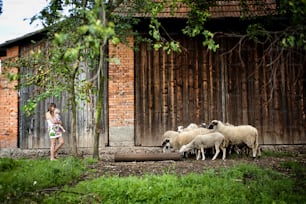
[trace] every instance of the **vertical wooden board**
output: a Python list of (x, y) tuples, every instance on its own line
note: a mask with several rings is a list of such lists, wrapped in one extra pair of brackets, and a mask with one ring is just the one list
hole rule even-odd
[(167, 102), (168, 89), (167, 82), (168, 82), (167, 78), (166, 69), (166, 56), (164, 55), (162, 55), (162, 66), (161, 75), (162, 81), (161, 79), (162, 86), (161, 84), (162, 90), (162, 104), (161, 102), (162, 116), (163, 126), (165, 130), (168, 130), (169, 127), (167, 123), (168, 113), (168, 100)]
[[(153, 61), (155, 55), (158, 55), (158, 51), (153, 50), (150, 56), (147, 60), (149, 66), (148, 67), (147, 74), (148, 72), (147, 81), (147, 88), (148, 86), (147, 92), (147, 96), (148, 102), (147, 100), (148, 105), (147, 110), (148, 117), (147, 118), (148, 122), (147, 127), (145, 130), (145, 134), (143, 136), (142, 141), (142, 145), (145, 146), (147, 142), (151, 142), (153, 137), (152, 133), (153, 131), (153, 96), (154, 92), (153, 91), (154, 81), (153, 76), (154, 66), (153, 68), (154, 61), (154, 59)], [(148, 135), (148, 136), (146, 139), (146, 135)]]
[(297, 89), (296, 84), (296, 71), (294, 65), (295, 64), (294, 60), (294, 55), (291, 55), (290, 70), (291, 73), (289, 78), (290, 82), (291, 91), (290, 98), (290, 103), (291, 105), (290, 112), (292, 119), (290, 126), (292, 133), (290, 141), (292, 143), (294, 143), (295, 138), (294, 138), (297, 134), (297, 129), (296, 120), (297, 122), (296, 114), (297, 110), (296, 109), (296, 100), (297, 96), (296, 89)]
[(254, 94), (254, 77), (253, 79), (254, 73), (254, 65), (253, 56), (254, 54), (253, 49), (254, 45), (251, 41), (251, 43), (246, 46), (245, 46), (244, 50), (245, 54), (245, 61), (246, 67), (245, 65), (246, 75), (246, 92), (247, 110), (247, 124), (253, 125), (254, 127), (254, 119), (255, 115), (253, 103), (255, 99)]
[(139, 46), (139, 50), (134, 53), (135, 59), (135, 115), (134, 113), (135, 117), (135, 145), (138, 146), (140, 145), (139, 136), (141, 133), (141, 111), (142, 113), (141, 106), (141, 88), (140, 84), (141, 71), (140, 66), (141, 68), (141, 60), (140, 53), (142, 53), (142, 49), (141, 48), (143, 44), (140, 44)]
[[(241, 79), (240, 77), (241, 83), (241, 102), (242, 116), (241, 123), (248, 124), (248, 113), (247, 92), (247, 76), (246, 71), (247, 73), (247, 68), (245, 64), (246, 58), (246, 56), (244, 55), (245, 57), (242, 59), (240, 59), (244, 61), (241, 61)], [(245, 54), (247, 53), (243, 53)]]
[[(226, 97), (227, 93), (225, 87), (225, 65), (226, 61), (225, 57), (221, 56), (219, 56), (220, 62), (220, 94), (221, 94), (220, 99), (221, 99), (220, 108), (222, 117), (222, 121), (227, 121), (226, 112)], [(224, 43), (223, 40), (222, 43)]]
[(281, 130), (282, 138), (282, 142), (290, 143), (289, 140), (290, 140), (288, 137), (289, 131), (288, 133), (288, 128), (285, 128), (287, 123), (289, 123), (288, 118), (288, 106), (287, 99), (288, 93), (286, 83), (286, 72), (287, 74), (286, 63), (287, 62), (286, 58), (282, 57), (280, 60), (281, 65), (280, 68), (280, 91), (281, 89), (280, 95), (281, 99), (280, 97), (280, 123), (279, 125)]
[(144, 43), (141, 43), (139, 47), (140, 47), (139, 51), (135, 53), (135, 85), (136, 91), (135, 96), (136, 94), (135, 109), (135, 114), (136, 118), (135, 125), (136, 125), (135, 130), (135, 145), (138, 146), (141, 144), (140, 135), (142, 134), (143, 120), (143, 110), (142, 97), (143, 99), (142, 91), (143, 85), (142, 87), (143, 67), (144, 67), (142, 57), (146, 55), (146, 51)]
[(240, 62), (237, 51), (236, 53), (235, 51), (233, 54), (233, 67), (232, 65), (233, 71), (233, 98), (232, 113), (234, 114), (232, 118), (233, 118), (233, 123), (237, 125), (240, 124), (241, 124), (242, 120), (241, 121), (242, 111), (242, 104), (240, 98), (241, 100), (241, 83), (240, 66)]
[(262, 103), (260, 91), (261, 87), (260, 86), (260, 78), (259, 73), (260, 75), (259, 60), (258, 53), (260, 52), (259, 50), (261, 46), (258, 46), (258, 44), (255, 44), (256, 48), (254, 52), (254, 58), (253, 60), (255, 61), (254, 78), (254, 92), (255, 96), (254, 109), (255, 118), (254, 119), (254, 125), (257, 129), (259, 134), (259, 143), (262, 144), (263, 142), (262, 136), (263, 138), (262, 129), (262, 125), (261, 120), (262, 122), (262, 117), (261, 117), (263, 113), (262, 110)]
[(170, 101), (170, 106), (171, 124), (172, 128), (175, 128), (177, 126), (176, 119), (176, 114), (175, 109), (176, 111), (175, 104), (176, 104), (175, 100), (175, 96), (174, 79), (174, 69), (175, 71), (174, 64), (175, 66), (174, 59), (174, 54), (172, 51), (170, 55), (169, 54), (170, 62), (169, 73), (169, 77), (170, 95), (169, 99)]
[(227, 60), (228, 64), (226, 65), (227, 69), (227, 85), (226, 83), (227, 89), (227, 109), (228, 111), (227, 116), (228, 114), (227, 119), (225, 122), (233, 123), (233, 116), (232, 112), (233, 112), (233, 93), (234, 89), (233, 82), (234, 84), (233, 78), (232, 57), (232, 52), (227, 55), (222, 55), (227, 58)]
[(213, 66), (213, 56), (211, 51), (210, 50), (208, 56), (209, 62), (208, 60), (209, 72), (209, 88), (208, 92), (209, 96), (208, 101), (209, 99), (209, 119), (210, 121), (216, 119), (214, 115), (215, 107), (214, 100), (214, 76), (213, 71), (214, 73)]
[[(182, 75), (183, 66), (182, 55), (186, 54), (185, 53), (185, 51), (182, 51), (182, 53), (176, 55), (175, 62), (176, 62), (175, 67), (175, 80), (176, 84), (175, 86), (175, 90), (176, 96), (175, 94), (176, 108), (177, 122), (177, 126), (183, 125), (183, 119), (184, 117), (182, 111), (183, 111), (182, 100), (182, 82), (183, 84)], [(184, 45), (185, 44), (181, 45), (184, 46)]]
[(195, 106), (195, 96), (196, 98), (195, 91), (195, 82), (197, 73), (196, 72), (196, 60), (194, 60), (195, 56), (194, 47), (193, 49), (194, 44), (192, 43), (191, 42), (189, 46), (190, 53), (188, 59), (188, 82), (188, 107), (189, 111), (185, 123), (187, 125), (192, 122), (195, 123), (197, 123), (196, 113)]
[(197, 102), (197, 107), (199, 123), (200, 124), (204, 122), (205, 122), (204, 117), (204, 112), (205, 110), (203, 108), (204, 103), (202, 102), (204, 101), (203, 96), (203, 55), (199, 44), (197, 45), (195, 45), (197, 49), (196, 48), (197, 56), (198, 76), (197, 83), (197, 92), (196, 90), (198, 97), (196, 98)]
[(154, 90), (153, 101), (154, 99), (153, 108), (153, 115), (154, 115), (153, 124), (152, 131), (153, 129), (154, 140), (159, 140), (162, 131), (161, 130), (160, 119), (161, 107), (160, 103), (161, 99), (161, 86), (160, 67), (160, 56), (163, 53), (159, 52), (158, 55), (154, 56), (154, 60), (153, 68), (154, 66), (153, 76)]
[[(299, 122), (300, 136), (297, 137), (294, 141), (295, 144), (305, 144), (306, 142), (306, 77), (305, 62), (303, 65), (302, 61), (303, 62), (302, 56), (300, 56), (299, 64), (296, 67), (299, 71), (298, 87), (300, 88), (299, 91), (299, 113), (303, 113), (301, 114), (299, 114)], [(305, 53), (306, 55), (306, 50)]]
[(202, 67), (203, 71), (203, 79), (202, 77), (203, 87), (202, 91), (203, 95), (203, 104), (202, 108), (204, 116), (203, 118), (204, 122), (208, 123), (210, 122), (209, 113), (209, 101), (208, 97), (209, 89), (209, 74), (208, 69), (209, 71), (208, 65), (207, 54), (206, 50), (203, 50), (203, 55), (202, 53), (203, 59), (203, 63)]
[(145, 59), (144, 60), (144, 67), (143, 71), (144, 75), (142, 82), (143, 90), (143, 94), (142, 92), (143, 97), (142, 101), (143, 105), (143, 131), (141, 135), (141, 145), (143, 145), (145, 140), (146, 140), (146, 137), (150, 137), (150, 130), (149, 132), (150, 125), (149, 127), (150, 121), (149, 114), (150, 100), (149, 102), (150, 94), (150, 83), (149, 79), (150, 73), (150, 65), (151, 67), (150, 59), (152, 56), (154, 51), (152, 50), (149, 51), (151, 52), (148, 52)]
[(303, 108), (301, 108), (302, 100), (303, 96), (302, 95), (302, 84), (300, 81), (301, 76), (303, 76), (303, 71), (300, 71), (298, 63), (299, 62), (299, 58), (296, 54), (292, 60), (293, 61), (291, 69), (295, 70), (294, 71), (294, 75), (292, 81), (292, 85), (294, 89), (294, 93), (293, 104), (293, 110), (292, 112), (295, 119), (293, 124), (294, 128), (293, 138), (292, 142), (295, 143), (301, 143), (301, 141), (305, 140), (305, 131), (306, 130), (302, 128), (305, 126), (305, 118), (302, 118), (302, 115), (299, 113), (303, 113)]
[(266, 73), (265, 71), (266, 75), (265, 81), (266, 79), (266, 85), (265, 90), (267, 93), (266, 103), (267, 109), (267, 119), (265, 125), (267, 129), (265, 141), (265, 144), (275, 144), (275, 131), (274, 125), (275, 123), (273, 105), (273, 85), (271, 82), (273, 74), (273, 69), (272, 71), (271, 66), (266, 66), (269, 65), (271, 62), (271, 56), (266, 56), (265, 58), (266, 62), (265, 67)]
[(220, 105), (220, 99), (221, 99), (220, 95), (221, 89), (220, 85), (221, 81), (220, 74), (220, 67), (219, 60), (216, 60), (216, 56), (213, 55), (211, 65), (212, 63), (212, 81), (213, 81), (212, 85), (212, 89), (213, 95), (211, 103), (215, 104), (214, 105), (214, 108), (212, 113), (212, 117), (214, 118), (222, 121), (222, 117), (220, 116), (223, 114), (218, 114), (222, 111)]
[(279, 62), (275, 65), (272, 65), (273, 77), (273, 112), (274, 126), (275, 142), (276, 144), (280, 144), (282, 140), (282, 133), (280, 127), (279, 128), (280, 122), (280, 109), (281, 105), (280, 96), (280, 73), (281, 65)]
[(201, 103), (200, 99), (201, 101), (200, 89), (201, 87), (199, 83), (201, 81), (200, 78), (200, 73), (201, 75), (200, 68), (200, 64), (201, 62), (199, 60), (200, 55), (199, 52), (197, 45), (198, 44), (193, 44), (194, 50), (194, 56), (192, 60), (192, 61), (194, 64), (195, 68), (193, 72), (194, 72), (195, 77), (193, 85), (194, 89), (194, 99), (193, 97), (194, 103), (194, 108), (195, 116), (196, 120), (194, 122), (198, 124), (200, 124), (202, 120), (201, 119), (200, 114), (201, 116), (201, 108), (200, 110)]
[[(298, 85), (300, 87), (299, 94), (300, 111), (299, 112), (303, 114), (300, 114), (299, 124), (300, 134), (297, 138), (296, 136), (294, 142), (296, 144), (305, 144), (306, 142), (306, 76), (305, 63), (301, 63), (303, 62), (303, 56), (300, 56), (299, 64), (296, 67), (300, 72), (299, 76)], [(306, 50), (305, 53), (306, 55)]]

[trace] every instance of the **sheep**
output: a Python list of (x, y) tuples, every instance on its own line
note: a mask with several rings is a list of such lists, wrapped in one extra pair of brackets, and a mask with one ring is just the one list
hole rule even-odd
[(178, 126), (178, 132), (189, 131), (193, 129), (199, 128), (197, 127), (199, 126), (194, 123), (192, 123), (190, 124), (185, 128), (182, 126)]
[(247, 145), (248, 147), (252, 149), (252, 153), (254, 159), (256, 156), (260, 156), (260, 153), (258, 141), (258, 132), (256, 128), (250, 125), (238, 125), (240, 126), (226, 125), (222, 123), (223, 122), (217, 120), (213, 120), (209, 125), (209, 129), (214, 129), (223, 134), (230, 144), (234, 145), (243, 143)]
[[(226, 154), (226, 141), (224, 135), (219, 132), (214, 132), (210, 133), (202, 135), (197, 135), (191, 142), (186, 145), (184, 145), (180, 148), (179, 152), (182, 153), (188, 151), (190, 151), (192, 149), (196, 149), (201, 151), (202, 155), (202, 160), (205, 160), (204, 148), (211, 148), (215, 147), (215, 153), (212, 159), (213, 160), (215, 160), (217, 157), (221, 149), (223, 154), (222, 159), (225, 160)], [(200, 159), (200, 155), (198, 152), (196, 159), (198, 160)]]
[[(168, 139), (176, 137), (179, 135), (179, 132), (171, 130), (166, 131), (163, 135), (163, 141), (166, 139)], [(169, 143), (165, 143), (165, 145), (163, 142), (162, 147), (163, 145), (163, 150), (164, 154), (165, 152), (169, 152), (171, 147)]]
[(206, 128), (197, 128), (189, 131), (179, 133), (177, 136), (168, 137), (164, 138), (162, 144), (163, 148), (165, 148), (165, 146), (171, 147), (175, 150), (179, 150), (180, 149), (182, 145), (186, 145), (187, 144), (198, 135), (203, 134), (205, 134), (210, 132), (213, 131)]
[(204, 128), (208, 128), (206, 123), (204, 122), (200, 124), (200, 127)]

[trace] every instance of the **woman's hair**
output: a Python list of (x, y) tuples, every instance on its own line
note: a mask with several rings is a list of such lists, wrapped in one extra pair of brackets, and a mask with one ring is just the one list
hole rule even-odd
[(54, 113), (54, 111), (51, 111), (52, 106), (53, 107), (56, 108), (56, 104), (54, 103), (50, 103), (48, 109), (48, 113), (49, 111), (52, 116)]

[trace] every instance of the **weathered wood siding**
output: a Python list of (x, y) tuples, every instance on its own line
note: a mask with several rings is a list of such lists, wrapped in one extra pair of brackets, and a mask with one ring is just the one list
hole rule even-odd
[(149, 146), (161, 146), (161, 136), (165, 130), (176, 130), (179, 125), (187, 126), (191, 122), (199, 124), (204, 122), (209, 123), (212, 119), (217, 119), (237, 125), (242, 124), (250, 124), (258, 128), (260, 144), (306, 144), (306, 109), (305, 105), (306, 97), (306, 82), (305, 51), (296, 52), (297, 50), (284, 51), (272, 49), (270, 53), (264, 53), (265, 47), (250, 43), (243, 43), (240, 48), (231, 50), (237, 42), (235, 39), (222, 37), (218, 39), (221, 47), (215, 54), (202, 47), (201, 39), (191, 39), (183, 38), (179, 40), (184, 49), (182, 53), (172, 53), (168, 55), (162, 51), (150, 50), (145, 42), (140, 45), (140, 51), (135, 53), (136, 116), (135, 139), (136, 145)]
[[(36, 91), (37, 87), (32, 86), (30, 87), (22, 88), (19, 92), (19, 135), (18, 139), (19, 143), (18, 146), (23, 149), (46, 148), (50, 148), (50, 139), (47, 133), (47, 123), (45, 119), (45, 114), (48, 109), (48, 105), (53, 101), (61, 111), (61, 118), (66, 131), (63, 135), (65, 142), (64, 147), (68, 147), (72, 144), (71, 133), (71, 122), (72, 114), (68, 104), (69, 94), (64, 94), (59, 98), (51, 98), (45, 101), (38, 103), (34, 114), (30, 116), (25, 115), (22, 109), (26, 102)], [(76, 124), (77, 142), (78, 147), (86, 147), (93, 148), (93, 132), (95, 124), (94, 115), (96, 104), (96, 97), (93, 93), (90, 103), (80, 102), (78, 107)], [(36, 49), (40, 46), (44, 46), (43, 42), (41, 45), (31, 46), (24, 46), (21, 50), (21, 55), (24, 56), (33, 49)], [(108, 143), (108, 138), (106, 133), (106, 127), (103, 126), (103, 133), (100, 137), (100, 146), (103, 146)], [(31, 72), (32, 68), (25, 67), (19, 69), (20, 74), (24, 75)], [(106, 114), (103, 113), (102, 121), (106, 119)], [(107, 104), (104, 102), (104, 112)], [(90, 78), (90, 76), (83, 76), (86, 77)], [(89, 75), (90, 73), (85, 74)]]

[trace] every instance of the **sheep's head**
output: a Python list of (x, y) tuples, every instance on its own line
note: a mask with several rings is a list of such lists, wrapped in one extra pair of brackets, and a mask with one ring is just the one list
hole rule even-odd
[(164, 139), (164, 140), (162, 144), (163, 150), (163, 152), (169, 152), (171, 147), (170, 140), (171, 139), (168, 138)]
[(207, 124), (204, 122), (199, 126), (203, 128), (208, 128)]
[(208, 127), (208, 129), (214, 129), (215, 125), (216, 127), (220, 121), (216, 120), (212, 120)]
[(184, 127), (182, 126), (178, 126), (178, 132), (183, 132)]

